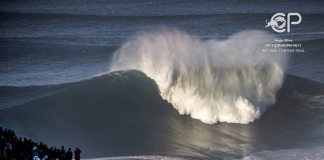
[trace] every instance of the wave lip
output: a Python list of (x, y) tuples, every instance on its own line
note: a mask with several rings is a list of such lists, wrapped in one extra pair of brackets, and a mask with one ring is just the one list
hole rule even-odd
[(193, 39), (185, 33), (175, 30), (169, 31), (143, 33), (131, 39), (126, 43), (115, 53), (110, 71), (136, 69), (140, 70), (151, 78), (155, 80), (161, 92), (161, 96), (175, 107), (180, 114), (190, 114), (192, 118), (198, 119), (205, 123), (211, 124), (219, 122), (238, 123), (246, 124), (260, 117), (265, 112), (266, 107), (275, 103), (276, 91), (281, 87), (283, 79), (283, 74), (287, 58), (285, 54), (281, 53), (261, 53), (266, 43), (272, 42), (275, 37), (260, 31), (247, 31), (236, 34), (224, 41), (210, 40), (206, 41), (202, 41), (198, 39)]

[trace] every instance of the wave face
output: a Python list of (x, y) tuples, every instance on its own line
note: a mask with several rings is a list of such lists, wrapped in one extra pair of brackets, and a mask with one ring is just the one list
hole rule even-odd
[(265, 43), (273, 41), (274, 37), (259, 31), (247, 31), (239, 33), (224, 41), (211, 40), (207, 41), (202, 41), (198, 39), (193, 39), (187, 34), (175, 30), (173, 31), (164, 31), (157, 33), (143, 33), (125, 43), (115, 54), (112, 63), (111, 71), (133, 69), (137, 69), (143, 72), (148, 76), (156, 81), (161, 92), (161, 96), (175, 107), (180, 114), (190, 114), (192, 118), (198, 119), (205, 123), (211, 124), (219, 122), (240, 123), (246, 124), (260, 117), (265, 111), (267, 106), (274, 104), (276, 100), (276, 92), (282, 85), (285, 63), (287, 58), (285, 54), (262, 53)]
[(324, 112), (323, 103), (324, 88), (323, 84), (310, 81), (296, 76), (286, 75), (284, 85), (277, 94), (277, 102), (268, 109), (261, 118), (248, 125), (225, 123), (218, 123), (214, 125), (208, 125), (186, 115), (180, 115), (176, 109), (161, 97), (156, 83), (142, 72), (134, 70), (112, 72), (82, 81), (64, 84), (45, 86), (15, 87), (0, 87), (0, 93), (6, 93), (7, 97), (0, 96), (0, 101), (5, 103), (8, 98), (17, 105), (0, 109), (0, 126), (15, 130), (17, 135), (53, 146), (77, 147), (82, 150), (81, 158), (89, 158), (152, 155), (179, 157), (191, 159), (226, 159), (241, 158), (254, 152), (260, 152), (266, 150), (295, 149), (299, 147), (322, 147), (324, 141), (322, 137), (324, 130), (322, 124), (324, 120), (323, 116)]

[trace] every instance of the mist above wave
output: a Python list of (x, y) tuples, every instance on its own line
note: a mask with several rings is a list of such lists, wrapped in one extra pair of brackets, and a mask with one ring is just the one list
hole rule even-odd
[(276, 99), (276, 91), (281, 87), (283, 79), (283, 74), (287, 57), (284, 53), (261, 53), (266, 43), (272, 42), (275, 37), (260, 31), (246, 31), (238, 33), (223, 41), (213, 40), (203, 41), (199, 39), (193, 39), (188, 34), (175, 30), (163, 30), (165, 31), (142, 33), (132, 38), (126, 43), (115, 53), (111, 67), (111, 71), (133, 69), (137, 69), (143, 72), (155, 81), (159, 87), (161, 96), (175, 107), (180, 114), (190, 114), (192, 118), (198, 119), (205, 123), (211, 124), (219, 122), (238, 123), (246, 124), (253, 121), (258, 118), (266, 111), (266, 107), (275, 103)]

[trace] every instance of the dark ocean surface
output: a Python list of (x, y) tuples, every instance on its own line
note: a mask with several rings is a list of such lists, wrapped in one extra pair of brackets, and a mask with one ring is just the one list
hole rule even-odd
[[(271, 155), (276, 154), (288, 159), (294, 156), (290, 151), (305, 152), (304, 157), (311, 159), (324, 159), (324, 153), (316, 151), (323, 146), (324, 137), (324, 1), (318, 1), (201, 1), (107, 1), (99, 0), (43, 1), (0, 0), (0, 126), (12, 129), (20, 136), (47, 143), (51, 146), (79, 147), (82, 151), (82, 157), (89, 158), (132, 156), (167, 156), (194, 159), (259, 159), (279, 159)], [(299, 44), (306, 52), (283, 53), (262, 53), (261, 58), (250, 58), (249, 52), (260, 56), (260, 38), (274, 43), (273, 38), (294, 40), (290, 44)], [(272, 15), (279, 12), (285, 13), (296, 12), (301, 14), (302, 22), (297, 25), (291, 25), (291, 33), (276, 33), (270, 27), (265, 28)], [(224, 96), (231, 109), (227, 110), (220, 96)], [(315, 149), (317, 157), (308, 157)], [(245, 31), (246, 38), (236, 36)], [(252, 110), (240, 110), (251, 106)], [(239, 84), (234, 86), (236, 78)], [(292, 17), (292, 21), (296, 21), (296, 17)]]

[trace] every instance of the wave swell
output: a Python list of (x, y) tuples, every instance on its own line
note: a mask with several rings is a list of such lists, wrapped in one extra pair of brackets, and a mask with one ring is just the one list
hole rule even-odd
[(275, 103), (276, 99), (276, 92), (282, 85), (285, 66), (287, 59), (286, 54), (280, 53), (261, 53), (266, 43), (271, 43), (275, 37), (260, 31), (246, 31), (238, 33), (223, 41), (213, 40), (203, 41), (199, 39), (193, 39), (188, 34), (175, 30), (162, 30), (164, 31), (154, 32), (142, 33), (132, 38), (127, 42), (115, 53), (111, 67), (111, 71), (135, 69), (142, 71), (156, 82), (159, 88), (161, 96), (175, 107), (180, 114), (189, 114), (193, 118), (198, 119), (205, 123), (211, 124), (219, 122), (238, 123), (246, 124), (259, 118), (265, 112), (267, 107)]

